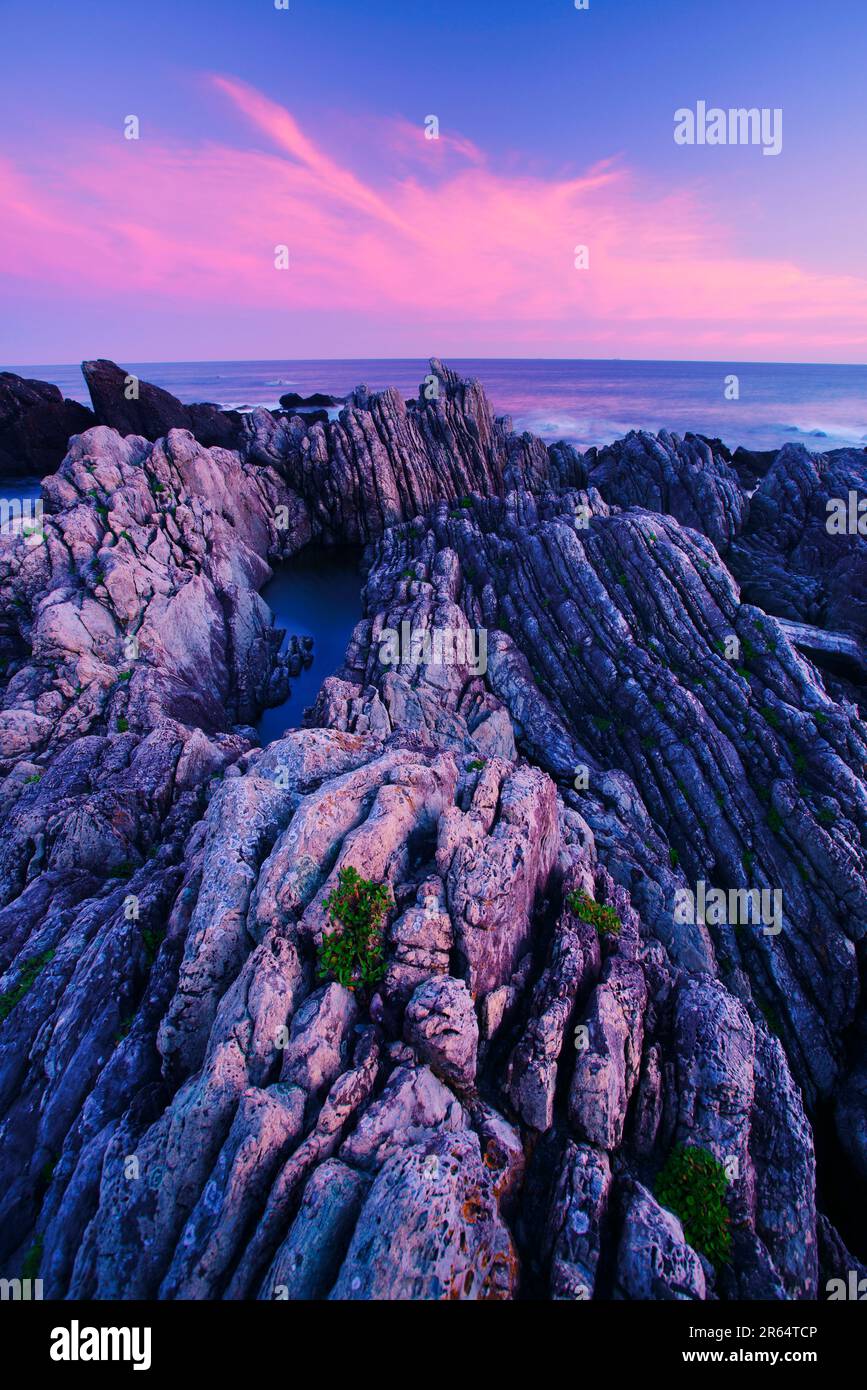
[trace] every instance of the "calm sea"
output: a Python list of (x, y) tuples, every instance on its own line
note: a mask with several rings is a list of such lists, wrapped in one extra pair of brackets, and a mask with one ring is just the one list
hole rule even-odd
[[(511, 415), (517, 429), (535, 432), (547, 440), (568, 439), (581, 448), (607, 443), (634, 428), (690, 430), (721, 438), (728, 444), (768, 450), (791, 440), (816, 451), (847, 446), (867, 447), (867, 367), (788, 364), (696, 363), (574, 360), (448, 359), (449, 365), (461, 374), (480, 378), (499, 413)], [(416, 395), (428, 368), (424, 360), (356, 360), (178, 363), (123, 363), (128, 370), (169, 390), (184, 402), (211, 401), (225, 407), (277, 406), (279, 395), (292, 390), (304, 395), (320, 391), (342, 396), (362, 381), (375, 390), (393, 384), (407, 397)], [(10, 367), (13, 371), (57, 383), (66, 396), (89, 403), (78, 365)], [(725, 400), (725, 378), (733, 374), (739, 378), (739, 400)]]

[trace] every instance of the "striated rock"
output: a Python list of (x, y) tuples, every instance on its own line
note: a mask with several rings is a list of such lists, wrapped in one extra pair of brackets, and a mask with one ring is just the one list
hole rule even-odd
[(588, 1146), (569, 1143), (567, 1147), (552, 1194), (547, 1221), (546, 1244), (550, 1252), (550, 1290), (552, 1299), (584, 1301), (593, 1297), (602, 1245), (602, 1226), (606, 1216), (611, 1185), (611, 1170), (607, 1155)]
[(213, 1171), (184, 1230), (168, 1272), (161, 1285), (160, 1298), (212, 1298), (219, 1293), (228, 1270), (240, 1252), (246, 1229), (268, 1189), (269, 1182), (280, 1162), (302, 1131), (304, 1094), (299, 1089), (281, 1085), (261, 1091), (249, 1090), (242, 1094), (231, 1129)]
[[(435, 363), (416, 403), (358, 388), (334, 423), (253, 411), (240, 448), (209, 447), (174, 426), (154, 441), (99, 425), (76, 436), (46, 491), (43, 539), (0, 538), (0, 1273), (13, 1277), (26, 1257), (54, 1298), (533, 1298), (815, 1299), (846, 1259), (863, 1262), (855, 1221), (851, 1256), (829, 1225), (821, 1194), (842, 1175), (854, 1211), (863, 1203), (863, 944), (867, 931), (867, 741), (857, 705), (861, 539), (834, 552), (817, 533), (823, 495), (858, 474), (859, 456), (778, 456), (749, 504), (728, 450), (698, 436), (634, 436), (598, 456), (512, 434), (481, 391)], [(338, 670), (327, 675), (305, 726), (261, 749), (251, 726), (306, 659), (304, 643), (282, 642), (259, 592), (281, 559), (311, 541), (365, 539), (363, 611)], [(714, 1272), (650, 1193), (674, 1144), (703, 1147), (726, 1168), (732, 1261)], [(379, 978), (349, 990), (320, 969), (328, 897), (346, 866), (388, 891)], [(425, 635), (458, 634), (451, 661), (430, 646), (382, 660), (383, 645), (404, 625)], [(841, 1142), (832, 1178), (812, 1134), (832, 1113)]]
[(568, 909), (559, 923), (551, 948), (551, 958), (534, 989), (530, 1016), (509, 1061), (506, 1079), (507, 1090), (512, 1104), (525, 1123), (540, 1131), (548, 1130), (553, 1123), (555, 1091), (559, 1064), (570, 1019), (573, 1015), (578, 995), (599, 972), (599, 945), (594, 929), (571, 914)]
[[(786, 445), (776, 456), (751, 500), (749, 523), (731, 554), (732, 569), (743, 587), (745, 598), (782, 618), (856, 636), (863, 649), (867, 634), (867, 601), (864, 597), (867, 574), (867, 536), (850, 531), (848, 521), (850, 492), (858, 499), (867, 498), (867, 453), (863, 450), (840, 450), (814, 456), (801, 446)], [(828, 506), (835, 503), (846, 512), (846, 527), (841, 533), (829, 528), (832, 513)]]
[(542, 441), (513, 434), (509, 420), (495, 418), (479, 382), (464, 382), (434, 359), (428, 385), (422, 384), (419, 401), (408, 406), (395, 389), (372, 393), (362, 386), (351, 394), (336, 423), (308, 425), (300, 416), (282, 422), (265, 412), (253, 412), (249, 457), (275, 466), (306, 502), (316, 525), (327, 538), (356, 542), (380, 535), (388, 525), (414, 518), (440, 498), (455, 503), (475, 494), (502, 496), (508, 485), (531, 485), (546, 479), (550, 463)]
[(279, 1301), (321, 1299), (327, 1297), (339, 1273), (369, 1185), (369, 1178), (334, 1159), (328, 1159), (315, 1169), (305, 1187), (299, 1210), (288, 1234), (279, 1249), (260, 1293), (260, 1298)]
[(639, 506), (653, 512), (669, 514), (682, 524), (703, 531), (723, 555), (741, 530), (749, 511), (749, 504), (728, 458), (709, 441), (698, 435), (688, 434), (683, 438), (663, 430), (656, 436), (643, 432), (629, 432), (626, 438), (599, 451), (591, 450), (584, 460), (589, 469), (589, 481), (607, 501), (621, 507)]

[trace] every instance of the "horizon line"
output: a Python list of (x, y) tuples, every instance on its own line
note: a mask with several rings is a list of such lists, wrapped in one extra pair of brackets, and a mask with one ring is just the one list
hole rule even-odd
[[(292, 357), (270, 358), (240, 357), (229, 358), (137, 359), (124, 356), (123, 361), (135, 361), (144, 366), (229, 365), (246, 363), (268, 365), (290, 363), (307, 364), (388, 362), (399, 363), (429, 362), (435, 358), (445, 365), (449, 362), (572, 363), (596, 364), (600, 363), (690, 365), (718, 365), (727, 364), (737, 366), (867, 368), (867, 362), (836, 362), (740, 358), (600, 357), (483, 356), (446, 353), (391, 357), (385, 356), (349, 357)], [(81, 369), (85, 361), (107, 360), (122, 365), (117, 357), (103, 358), (88, 357), (77, 361), (21, 363), (15, 365), (24, 370), (51, 368)], [(13, 371), (8, 365), (0, 370)]]

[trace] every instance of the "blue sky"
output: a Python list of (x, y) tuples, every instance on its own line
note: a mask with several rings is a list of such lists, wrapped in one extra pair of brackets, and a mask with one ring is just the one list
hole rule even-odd
[[(687, 200), (725, 236), (725, 255), (768, 262), (770, 283), (783, 284), (780, 263), (791, 263), (822, 287), (800, 293), (833, 318), (846, 296), (845, 284), (826, 277), (865, 278), (867, 104), (862, 97), (867, 15), (853, 0), (822, 7), (803, 0), (703, 4), (660, 0), (593, 0), (583, 13), (569, 0), (319, 0), (291, 0), (288, 12), (276, 12), (271, 0), (147, 0), (147, 4), (3, 0), (0, 58), (0, 154), (16, 171), (6, 195), (13, 210), (25, 182), (47, 200), (38, 217), (56, 218), (57, 257), (63, 259), (65, 226), (87, 216), (75, 171), (105, 168), (103, 146), (129, 111), (141, 114), (143, 141), (173, 152), (180, 189), (196, 179), (203, 149), (215, 146), (241, 155), (276, 152), (267, 130), (243, 120), (212, 83), (222, 73), (286, 110), (318, 148), (388, 199), (407, 194), (390, 186), (385, 134), (394, 122), (418, 126), (428, 113), (484, 155), (485, 166), (506, 182), (534, 179), (553, 187), (607, 162), (630, 176), (631, 212), (647, 244), (661, 201), (670, 193)], [(47, 262), (42, 284), (15, 264), (30, 240), (23, 232), (4, 249), (3, 282), (11, 301), (17, 345), (1, 341), (6, 357), (59, 356), (77, 337), (65, 314), (76, 315), (94, 332), (122, 336), (120, 315), (140, 314), (151, 353), (167, 314), (173, 285), (147, 276), (119, 298), (117, 281), (75, 290)], [(775, 160), (741, 149), (679, 149), (671, 139), (672, 111), (701, 99), (717, 104), (783, 108), (785, 149)], [(546, 329), (551, 309), (527, 318), (528, 296), (502, 306), (507, 350), (569, 349), (563, 335)], [(367, 309), (363, 294), (345, 317), (352, 352), (389, 350), (389, 324)], [(198, 334), (176, 283), (179, 337), (190, 355), (214, 334), (219, 304), (197, 309)], [(400, 302), (393, 323), (394, 351), (426, 351), (427, 342), (409, 342), (408, 319), (416, 312), (420, 337), (436, 320), (431, 305)], [(346, 294), (328, 295), (324, 274), (317, 348), (342, 320)], [(839, 352), (827, 341), (820, 350), (827, 359), (866, 360), (856, 334), (841, 324)], [(155, 185), (143, 177), (139, 201), (132, 181), (124, 194), (127, 209), (152, 234), (147, 199)], [(222, 322), (252, 338), (256, 328), (229, 294)], [(449, 350), (478, 351), (495, 336), (487, 302), (485, 332), (449, 344)], [(274, 314), (251, 307), (264, 335), (261, 356), (276, 346)], [(301, 341), (315, 323), (303, 294), (290, 320)], [(115, 217), (102, 186), (93, 197), (93, 215), (105, 229)], [(686, 324), (666, 355), (689, 355), (696, 336)], [(65, 315), (51, 353), (51, 306)], [(756, 275), (746, 273), (743, 294), (755, 296)], [(804, 328), (804, 354), (822, 336)], [(660, 312), (650, 294), (646, 318)], [(402, 169), (404, 181), (427, 177)]]

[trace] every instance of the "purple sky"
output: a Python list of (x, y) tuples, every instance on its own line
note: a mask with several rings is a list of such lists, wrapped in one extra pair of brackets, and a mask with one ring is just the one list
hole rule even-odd
[[(58, 362), (99, 355), (132, 360), (453, 355), (867, 361), (867, 198), (863, 176), (867, 110), (862, 94), (867, 15), (855, 0), (822, 7), (804, 0), (734, 0), (711, 6), (688, 0), (592, 0), (586, 13), (567, 0), (290, 0), (285, 13), (268, 0), (151, 0), (144, 5), (3, 0), (2, 9), (0, 196), (0, 357), (7, 362)], [(673, 112), (698, 103), (783, 109), (783, 153), (767, 158), (758, 147), (677, 146)], [(140, 118), (141, 139), (123, 138), (128, 115)], [(288, 246), (289, 270), (275, 268), (275, 246)], [(425, 140), (424, 121), (438, 117), (440, 140)], [(588, 269), (575, 268), (577, 246), (587, 246)]]

